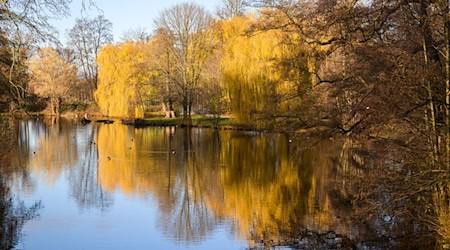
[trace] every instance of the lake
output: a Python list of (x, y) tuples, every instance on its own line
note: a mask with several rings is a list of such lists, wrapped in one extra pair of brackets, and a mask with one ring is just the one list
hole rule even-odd
[(9, 215), (27, 214), (18, 225), (13, 245), (17, 249), (253, 249), (275, 246), (285, 246), (301, 248), (342, 248), (351, 247), (380, 249), (386, 247), (409, 247), (408, 239), (396, 240), (390, 237), (390, 232), (400, 227), (404, 235), (416, 229), (414, 225), (382, 213), (368, 224), (349, 222), (352, 213), (350, 195), (352, 188), (351, 177), (359, 174), (365, 160), (352, 150), (352, 141), (348, 139), (326, 140), (314, 143), (306, 149), (301, 149), (283, 134), (204, 129), (198, 128), (186, 129), (171, 127), (134, 128), (117, 123), (111, 124), (90, 123), (84, 126), (72, 120), (55, 120), (30, 119), (14, 121), (16, 144), (4, 154), (3, 187), (11, 198), (12, 204)]

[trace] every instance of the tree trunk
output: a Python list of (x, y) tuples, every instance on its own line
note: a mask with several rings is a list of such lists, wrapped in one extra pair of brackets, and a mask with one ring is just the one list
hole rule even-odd
[(183, 104), (183, 125), (186, 125), (187, 119), (187, 105), (185, 104)]
[(173, 107), (171, 102), (170, 101), (164, 102), (163, 100), (162, 104), (162, 108), (164, 115), (165, 113), (165, 118), (176, 118), (175, 113), (173, 110)]
[(171, 89), (170, 87), (171, 79), (170, 73), (171, 75), (170, 58), (170, 54), (167, 50), (166, 56), (167, 56), (166, 60), (167, 64), (167, 68), (166, 83), (165, 88), (166, 94), (165, 103), (167, 104), (162, 104), (165, 106), (165, 110), (164, 110), (166, 119), (167, 118), (175, 118), (175, 113), (173, 110), (171, 95)]
[(49, 104), (50, 114), (52, 117), (54, 114), (54, 105), (53, 98), (50, 98)]
[(185, 126), (190, 127), (192, 124), (191, 111), (190, 103), (189, 105), (186, 101), (184, 104), (183, 102), (183, 117), (182, 126)]
[(182, 125), (188, 127), (192, 125), (192, 122), (190, 113), (190, 109), (188, 104), (183, 104), (183, 121)]
[(446, 118), (445, 123), (446, 134), (443, 136), (446, 136), (446, 166), (447, 170), (450, 170), (450, 20), (446, 20), (445, 25), (445, 68), (446, 74), (445, 103)]
[(165, 118), (169, 118), (168, 111), (169, 113), (167, 106), (166, 108), (166, 104), (163, 100), (161, 104), (162, 110), (162, 111), (165, 115)]
[[(432, 85), (430, 81), (431, 80), (426, 79), (427, 82), (425, 87), (427, 91), (429, 102), (429, 110), (430, 114), (428, 117), (428, 122), (431, 127), (430, 126), (429, 137), (430, 145), (432, 152), (433, 156), (432, 158), (433, 162), (433, 166), (438, 160), (438, 149), (439, 147), (437, 138), (436, 123), (435, 106), (433, 96), (433, 92)], [(427, 42), (425, 37), (423, 37), (423, 44), (422, 44), (424, 52), (424, 60), (425, 66), (428, 66), (429, 62), (428, 53), (428, 49)]]
[(54, 116), (59, 116), (60, 106), (60, 99), (57, 97), (51, 97), (50, 100), (50, 107), (51, 115)]
[(168, 108), (169, 118), (176, 118), (175, 112), (174, 112), (172, 103), (169, 98), (169, 101), (167, 103)]

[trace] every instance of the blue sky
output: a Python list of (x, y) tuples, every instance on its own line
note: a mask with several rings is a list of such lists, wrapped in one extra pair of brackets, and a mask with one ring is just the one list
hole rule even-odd
[[(194, 0), (190, 1), (176, 0), (165, 0), (161, 1), (153, 0), (130, 0), (126, 1), (120, 0), (94, 0), (98, 8), (102, 10), (105, 17), (110, 20), (113, 24), (114, 41), (119, 41), (123, 33), (132, 28), (145, 28), (148, 32), (152, 32), (154, 29), (154, 20), (159, 14), (161, 10), (168, 8), (178, 3), (187, 2), (195, 2), (201, 4), (209, 11), (213, 12), (216, 6), (220, 5), (220, 0)], [(81, 17), (81, 0), (73, 0), (71, 7), (71, 15), (69, 18), (62, 20), (54, 20), (54, 26), (60, 31), (60, 39), (64, 44), (67, 39), (66, 30), (72, 28), (75, 22), (75, 19)], [(88, 12), (89, 15), (93, 17), (99, 14), (98, 10), (91, 8)]]

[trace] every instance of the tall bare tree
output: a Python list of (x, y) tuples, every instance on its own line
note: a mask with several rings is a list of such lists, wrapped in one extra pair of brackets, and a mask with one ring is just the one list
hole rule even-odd
[(194, 102), (194, 92), (199, 85), (206, 60), (215, 46), (209, 28), (212, 21), (211, 15), (200, 5), (193, 3), (182, 3), (162, 11), (155, 22), (157, 27), (167, 32), (170, 43), (167, 42), (168, 50), (175, 60), (172, 67), (173, 74), (169, 75), (176, 86), (176, 90), (179, 96), (179, 101), (183, 107), (184, 124), (191, 125), (192, 106)]
[(90, 86), (92, 93), (95, 91), (98, 85), (98, 66), (96, 63), (96, 59), (102, 46), (113, 41), (112, 28), (112, 23), (102, 15), (100, 15), (93, 19), (83, 18), (75, 20), (77, 21), (73, 28), (69, 31), (70, 45), (74, 49), (78, 65), (84, 79)]
[(172, 52), (172, 48), (171, 44), (173, 44), (172, 37), (168, 33), (166, 29), (158, 29), (152, 39), (152, 40), (155, 45), (155, 50), (153, 63), (155, 64), (155, 68), (161, 73), (161, 77), (158, 77), (154, 83), (157, 87), (161, 101), (162, 105), (162, 109), (165, 114), (165, 118), (175, 118), (176, 116), (175, 112), (173, 107), (175, 99), (174, 88), (175, 90), (174, 83), (172, 77), (174, 74), (172, 65), (175, 60)]
[(246, 2), (245, 0), (221, 0), (221, 5), (217, 8), (216, 13), (217, 16), (222, 19), (230, 19), (236, 16), (240, 16), (244, 14), (245, 10)]
[(125, 42), (128, 41), (144, 43), (148, 43), (150, 41), (151, 37), (151, 36), (147, 31), (145, 28), (140, 27), (138, 28), (129, 30), (124, 33), (123, 34), (120, 39)]

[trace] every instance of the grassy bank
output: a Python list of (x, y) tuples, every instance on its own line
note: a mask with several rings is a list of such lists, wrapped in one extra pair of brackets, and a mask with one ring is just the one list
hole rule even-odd
[[(137, 119), (127, 120), (123, 120), (123, 124), (138, 126), (180, 126), (183, 122), (183, 117), (172, 118), (156, 117), (150, 118)], [(206, 116), (196, 115), (192, 117), (192, 126), (197, 127), (212, 127), (210, 128), (218, 127), (222, 127), (231, 126), (229, 118), (222, 117), (217, 119), (212, 117)]]

